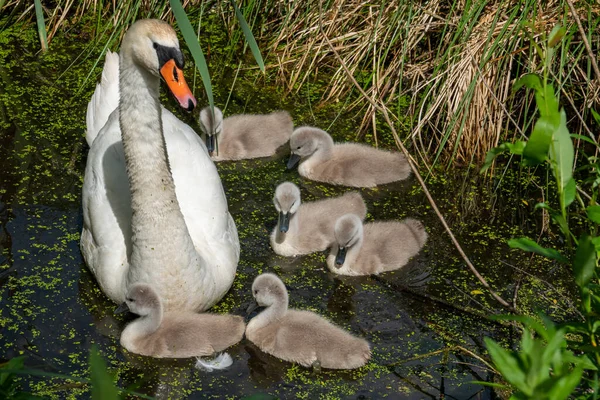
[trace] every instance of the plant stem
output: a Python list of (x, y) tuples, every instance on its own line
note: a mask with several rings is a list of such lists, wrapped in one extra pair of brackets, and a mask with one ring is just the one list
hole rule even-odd
[(572, 14), (578, 26), (578, 28), (587, 51), (598, 81), (600, 82), (600, 70), (597, 63), (596, 58), (589, 44), (579, 17), (577, 13), (571, 0), (566, 0)]

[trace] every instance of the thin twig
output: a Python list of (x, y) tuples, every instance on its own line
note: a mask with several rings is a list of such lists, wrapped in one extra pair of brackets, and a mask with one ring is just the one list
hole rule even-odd
[(587, 51), (598, 81), (600, 82), (600, 70), (597, 63), (596, 58), (590, 46), (588, 41), (584, 30), (579, 17), (577, 13), (571, 0), (566, 0), (572, 14), (578, 26), (582, 39)]
[[(319, 28), (324, 38), (327, 42), (331, 50), (350, 80), (369, 103), (377, 110), (382, 113), (393, 134), (396, 143), (405, 156), (413, 172), (424, 192), (428, 200), (454, 245), (470, 270), (477, 278), (480, 282), (489, 292), (493, 298), (506, 308), (512, 311), (515, 311), (512, 306), (495, 292), (488, 283), (486, 279), (481, 275), (471, 262), (458, 241), (453, 234), (445, 219), (438, 208), (415, 164), (409, 153), (401, 141), (388, 115), (387, 108), (376, 103), (369, 97), (355, 79), (334, 47), (325, 33), (322, 27), (322, 20), (320, 17), (319, 22)], [(322, 1), (319, 1), (320, 15), (323, 16), (322, 5)]]

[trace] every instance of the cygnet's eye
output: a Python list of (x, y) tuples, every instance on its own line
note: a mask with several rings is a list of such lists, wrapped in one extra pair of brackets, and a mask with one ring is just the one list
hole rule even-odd
[(258, 290), (254, 290), (254, 295), (257, 295), (258, 294)]
[(156, 49), (158, 48), (158, 44), (155, 42), (153, 42), (153, 48)]
[(301, 146), (299, 146), (295, 149), (300, 150), (301, 148)]
[(135, 299), (131, 298), (127, 298), (126, 300), (130, 302), (135, 302)]

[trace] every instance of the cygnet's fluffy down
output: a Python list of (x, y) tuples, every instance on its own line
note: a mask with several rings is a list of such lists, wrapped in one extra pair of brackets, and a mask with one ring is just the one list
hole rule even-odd
[(350, 192), (335, 198), (330, 198), (308, 203), (301, 203), (301, 197), (299, 188), (291, 182), (285, 182), (277, 186), (273, 200), (275, 207), (279, 214), (278, 224), (271, 233), (270, 242), (275, 253), (285, 256), (294, 256), (327, 250), (334, 241), (334, 224), (338, 218), (347, 213), (354, 213), (362, 219), (366, 217), (366, 206), (362, 197), (359, 192)]
[(343, 275), (363, 275), (376, 274), (401, 268), (408, 263), (411, 257), (416, 256), (426, 242), (428, 236), (422, 223), (417, 220), (408, 218), (403, 221), (395, 221), (375, 222), (363, 224), (360, 218), (350, 213), (338, 219), (335, 225), (335, 241), (327, 258), (327, 265), (332, 272)]
[(214, 107), (214, 119), (209, 106), (200, 111), (200, 125), (203, 132), (206, 136), (206, 142), (209, 153), (214, 161), (237, 160), (272, 156), (276, 153), (277, 149), (287, 143), (293, 131), (293, 121), (288, 111), (278, 111), (268, 114), (244, 114), (236, 115), (223, 119), (222, 111), (218, 108)]
[(356, 337), (326, 320), (313, 312), (288, 309), (288, 296), (286, 288), (282, 281), (274, 274), (267, 273), (259, 276), (254, 280), (252, 287), (253, 295), (258, 305), (268, 307), (249, 322), (246, 331), (246, 337), (263, 351), (283, 360), (294, 362), (306, 367), (338, 369), (351, 369), (360, 367), (366, 364), (371, 355), (369, 344), (366, 340)]
[(411, 172), (410, 166), (402, 153), (379, 150), (363, 144), (349, 143), (334, 144), (333, 140), (328, 133), (318, 128), (305, 126), (295, 129), (290, 139), (291, 156), (288, 162), (288, 168), (292, 168), (296, 163), (300, 162), (298, 169), (300, 175), (309, 179), (339, 185), (358, 187), (373, 187), (408, 178)]
[(197, 356), (210, 356), (227, 348), (239, 342), (243, 337), (245, 326), (242, 316), (222, 315), (205, 313), (199, 314), (188, 311), (163, 313), (161, 301), (156, 292), (147, 284), (139, 283), (131, 286), (128, 291), (126, 301), (121, 307), (141, 316), (128, 324), (122, 333), (120, 340), (122, 346), (132, 353), (161, 358), (185, 358)]

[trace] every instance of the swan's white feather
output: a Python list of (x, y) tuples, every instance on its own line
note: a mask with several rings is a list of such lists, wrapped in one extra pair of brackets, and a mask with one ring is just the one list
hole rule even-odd
[[(186, 302), (200, 304), (198, 311), (207, 309), (219, 300), (228, 290), (234, 279), (240, 252), (236, 226), (228, 211), (227, 202), (216, 167), (209, 157), (205, 145), (193, 129), (181, 121), (165, 108), (161, 108), (164, 134), (171, 170), (175, 184), (177, 198), (188, 229), (196, 249), (206, 262), (206, 272), (199, 281), (197, 271), (190, 271), (182, 266), (179, 279), (196, 284), (192, 292), (162, 293), (165, 304), (171, 303), (170, 298), (179, 296), (192, 297), (197, 296), (199, 301)], [(119, 110), (114, 108), (106, 123), (92, 142), (88, 157), (83, 188), (83, 207), (84, 225), (81, 240), (81, 247), (86, 261), (104, 292), (115, 302), (124, 302), (128, 280), (128, 255), (131, 250), (131, 206), (129, 186), (119, 124)], [(105, 110), (95, 107), (102, 104), (112, 105), (114, 93), (105, 89), (113, 86), (114, 82), (103, 82), (96, 90), (88, 108), (88, 141), (95, 124)], [(118, 81), (118, 63), (116, 76), (107, 73), (102, 76)], [(111, 53), (111, 64), (113, 55), (118, 58), (117, 53)], [(171, 274), (176, 271), (163, 271)], [(104, 99), (105, 94), (111, 98)]]
[(87, 107), (86, 120), (87, 127), (86, 136), (86, 141), (90, 147), (101, 129), (106, 123), (111, 113), (118, 107), (119, 101), (119, 55), (108, 50), (105, 57), (105, 62), (100, 82), (96, 87), (95, 91)]
[(232, 357), (227, 353), (221, 353), (214, 358), (209, 360), (204, 358), (197, 357), (195, 367), (200, 370), (208, 372), (212, 372), (214, 370), (222, 370), (231, 366), (233, 363)]

